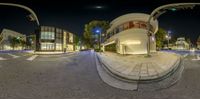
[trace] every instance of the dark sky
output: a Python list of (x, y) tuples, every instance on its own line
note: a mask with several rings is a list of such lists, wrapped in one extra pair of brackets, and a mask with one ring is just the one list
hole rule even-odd
[[(150, 13), (156, 8), (162, 5), (171, 3), (182, 2), (196, 2), (193, 0), (181, 0), (179, 1), (171, 0), (116, 0), (110, 1), (112, 0), (81, 0), (83, 1), (77, 0), (66, 0), (66, 2), (59, 0), (36, 0), (32, 1), (28, 0), (0, 0), (2, 2), (6, 2), (22, 4), (27, 6), (34, 10), (38, 17), (41, 25), (45, 25), (58, 27), (62, 28), (79, 35), (82, 35), (84, 29), (84, 25), (92, 20), (104, 20), (111, 21), (115, 18), (121, 15), (129, 13)], [(200, 34), (200, 7), (196, 7), (192, 10), (188, 10), (172, 12), (168, 12), (160, 16), (158, 20), (159, 22), (159, 27), (172, 31), (172, 37), (178, 37), (183, 36), (187, 38), (191, 38), (194, 43)], [(4, 28), (8, 28), (28, 35), (28, 34), (33, 33), (35, 28), (37, 27), (36, 22), (29, 22), (26, 17), (29, 13), (22, 9), (14, 7), (0, 6), (0, 30)], [(102, 6), (103, 8), (98, 10), (95, 6)]]

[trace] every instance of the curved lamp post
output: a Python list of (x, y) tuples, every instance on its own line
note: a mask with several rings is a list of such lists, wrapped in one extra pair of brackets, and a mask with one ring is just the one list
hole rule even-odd
[(152, 34), (150, 30), (150, 23), (153, 17), (153, 20), (157, 19), (158, 17), (168, 11), (172, 11), (188, 9), (188, 8), (191, 9), (195, 6), (198, 5), (200, 5), (200, 3), (172, 3), (174, 4), (170, 4), (164, 5), (159, 7), (154, 10), (153, 11), (150, 15), (148, 20), (147, 23), (147, 34), (148, 38), (147, 47), (147, 55), (149, 58), (150, 54), (150, 37)]
[(33, 10), (26, 6), (18, 4), (10, 3), (0, 3), (0, 5), (11, 6), (22, 8), (30, 12), (32, 14), (28, 17), (31, 17), (32, 21), (36, 21), (38, 26), (40, 26), (39, 20), (38, 20), (37, 16)]

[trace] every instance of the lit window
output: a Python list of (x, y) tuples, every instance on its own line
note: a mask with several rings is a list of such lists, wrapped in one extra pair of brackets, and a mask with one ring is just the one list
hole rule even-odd
[(41, 39), (50, 39), (51, 40), (55, 39), (55, 33), (53, 32), (41, 32)]

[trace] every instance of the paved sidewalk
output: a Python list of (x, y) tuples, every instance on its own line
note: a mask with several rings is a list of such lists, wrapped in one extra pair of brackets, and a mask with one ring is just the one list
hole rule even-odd
[(159, 52), (152, 54), (152, 57), (148, 58), (145, 57), (145, 55), (128, 55), (124, 56), (119, 54), (109, 52), (105, 52), (103, 53), (98, 53), (98, 55), (101, 61), (108, 70), (113, 73), (113, 74), (126, 79), (131, 80), (139, 81), (140, 80), (150, 80), (154, 79), (161, 78), (168, 74), (174, 70), (179, 66), (181, 58), (180, 56), (172, 53), (163, 52)]

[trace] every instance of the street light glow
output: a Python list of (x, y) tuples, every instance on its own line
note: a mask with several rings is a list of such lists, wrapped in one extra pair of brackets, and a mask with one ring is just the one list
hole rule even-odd
[(102, 6), (95, 6), (96, 9), (102, 9), (104, 7)]
[(176, 11), (176, 8), (171, 8), (171, 11)]
[(100, 30), (97, 30), (94, 32), (99, 33), (100, 33)]

